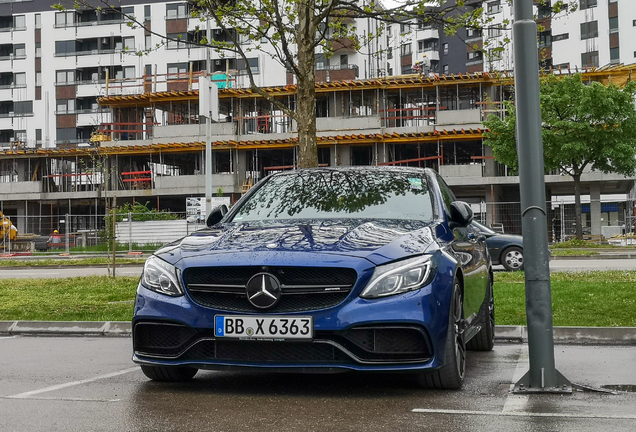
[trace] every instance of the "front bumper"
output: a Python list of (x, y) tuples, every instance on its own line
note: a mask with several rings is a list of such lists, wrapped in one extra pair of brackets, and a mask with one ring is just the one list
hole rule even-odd
[(138, 291), (133, 322), (134, 362), (145, 365), (180, 366), (185, 365), (202, 369), (253, 368), (273, 370), (319, 370), (324, 371), (347, 370), (374, 371), (436, 369), (444, 363), (436, 354), (444, 351), (448, 321), (448, 296), (446, 278), (442, 273), (432, 284), (416, 291), (377, 300), (365, 300), (352, 293), (346, 301), (337, 306), (323, 310), (282, 315), (312, 315), (314, 323), (314, 338), (310, 341), (269, 341), (217, 338), (214, 334), (214, 316), (218, 314), (231, 315), (231, 312), (215, 310), (195, 304), (188, 296), (172, 298), (153, 292), (140, 285)]

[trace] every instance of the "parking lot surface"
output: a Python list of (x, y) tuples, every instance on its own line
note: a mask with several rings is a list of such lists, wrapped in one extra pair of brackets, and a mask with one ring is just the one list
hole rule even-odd
[[(636, 429), (636, 393), (621, 390), (613, 394), (578, 390), (570, 395), (513, 395), (510, 386), (528, 369), (526, 344), (498, 344), (493, 352), (469, 352), (465, 385), (460, 391), (435, 391), (418, 389), (408, 375), (377, 374), (298, 375), (200, 371), (191, 383), (167, 384), (148, 381), (131, 361), (131, 339), (126, 337), (107, 338), (9, 336), (0, 338), (0, 430), (5, 431), (321, 431), (483, 431), (632, 431)], [(555, 345), (555, 353), (558, 370), (574, 383), (595, 387), (607, 386), (632, 391), (636, 385), (636, 346)]]

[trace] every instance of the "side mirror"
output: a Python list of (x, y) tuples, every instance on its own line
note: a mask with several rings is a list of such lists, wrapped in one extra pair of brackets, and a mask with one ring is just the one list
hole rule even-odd
[(228, 207), (224, 204), (211, 209), (212, 210), (208, 216), (206, 222), (206, 227), (211, 227), (219, 223), (228, 211)]
[(449, 223), (450, 228), (465, 227), (469, 225), (472, 221), (474, 216), (473, 212), (471, 208), (466, 202), (460, 201), (455, 201), (451, 203), (451, 219)]

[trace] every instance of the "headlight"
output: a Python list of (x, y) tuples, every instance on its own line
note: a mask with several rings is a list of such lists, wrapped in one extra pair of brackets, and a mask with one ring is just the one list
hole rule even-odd
[(145, 262), (142, 279), (142, 284), (149, 289), (164, 294), (171, 296), (179, 296), (184, 294), (183, 290), (179, 281), (179, 271), (172, 265), (154, 256), (152, 256)]
[(421, 288), (432, 279), (434, 273), (430, 255), (427, 255), (376, 267), (373, 275), (367, 286), (359, 296), (363, 298), (370, 299), (388, 296), (416, 290)]

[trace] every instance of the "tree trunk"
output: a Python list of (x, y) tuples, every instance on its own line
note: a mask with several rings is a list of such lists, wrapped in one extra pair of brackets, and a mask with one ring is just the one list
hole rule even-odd
[(311, 6), (304, 5), (299, 12), (298, 47), (297, 104), (297, 117), (299, 156), (298, 164), (299, 168), (318, 167), (315, 108), (316, 101), (315, 94), (315, 60), (314, 41), (315, 30), (311, 25), (311, 20), (313, 16), (313, 10)]
[(574, 181), (575, 201), (575, 228), (576, 238), (580, 240), (584, 239), (583, 238), (582, 229), (582, 216), (581, 199), (581, 195), (580, 174), (572, 175)]

